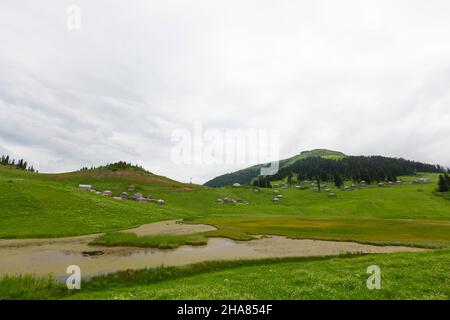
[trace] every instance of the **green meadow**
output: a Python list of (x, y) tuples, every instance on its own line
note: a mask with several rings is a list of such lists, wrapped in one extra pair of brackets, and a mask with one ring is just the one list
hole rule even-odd
[[(436, 248), (447, 247), (450, 242), (450, 200), (435, 193), (437, 175), (426, 175), (433, 182), (423, 185), (411, 185), (412, 177), (404, 177), (405, 184), (385, 187), (370, 186), (369, 188), (350, 191), (332, 190), (337, 194), (337, 198), (329, 198), (326, 192), (313, 192), (309, 189), (277, 189), (284, 196), (278, 205), (272, 202), (274, 189), (261, 189), (254, 193), (252, 187), (238, 187), (209, 188), (197, 185), (183, 184), (158, 176), (130, 172), (120, 173), (104, 172), (59, 174), (55, 175), (31, 173), (0, 166), (0, 201), (2, 209), (0, 213), (0, 238), (61, 237), (122, 230), (161, 220), (184, 219), (188, 223), (202, 223), (214, 225), (220, 230), (208, 232), (207, 236), (223, 236), (235, 239), (249, 239), (256, 234), (284, 235), (290, 237), (335, 240), (350, 240), (367, 243), (392, 244), (402, 244)], [(109, 190), (118, 195), (133, 183), (137, 192), (166, 200), (166, 205), (118, 200), (77, 189), (78, 183), (90, 183), (97, 191)], [(217, 204), (216, 199), (225, 197), (243, 200), (248, 203)]]
[[(272, 259), (261, 261), (244, 261), (212, 262), (184, 267), (167, 267), (137, 271), (132, 273), (116, 273), (87, 282), (79, 293), (69, 293), (51, 278), (17, 277), (3, 277), (0, 281), (0, 298), (152, 299), (202, 298), (281, 299), (449, 299), (450, 254), (446, 248), (450, 247), (450, 196), (436, 193), (437, 175), (431, 174), (421, 175), (432, 180), (430, 184), (418, 185), (410, 183), (417, 177), (402, 177), (404, 184), (381, 187), (375, 185), (350, 191), (337, 190), (328, 184), (337, 197), (331, 199), (326, 192), (313, 192), (309, 187), (303, 190), (275, 188), (254, 190), (250, 186), (213, 188), (190, 184), (184, 184), (153, 174), (127, 170), (116, 172), (104, 170), (58, 174), (37, 174), (0, 165), (0, 238), (26, 238), (59, 237), (104, 233), (94, 240), (95, 244), (106, 246), (126, 246), (172, 248), (185, 244), (200, 245), (207, 243), (209, 237), (225, 237), (238, 240), (251, 240), (256, 234), (279, 235), (297, 239), (317, 239), (359, 242), (363, 243), (414, 246), (435, 249), (430, 252), (318, 258)], [(183, 218), (186, 223), (200, 223), (214, 225), (217, 230), (199, 234), (175, 236), (137, 236), (132, 233), (118, 231), (153, 222)], [(138, 192), (166, 200), (166, 205), (119, 200), (78, 189), (78, 183), (89, 183), (98, 191), (111, 190), (116, 196), (133, 184)], [(383, 268), (383, 290), (370, 291), (365, 287), (366, 269), (369, 264), (376, 264)], [(225, 197), (244, 200), (242, 202), (218, 204), (216, 200)], [(275, 189), (282, 193), (283, 199), (277, 205), (272, 202)], [(24, 293), (22, 286), (31, 289)]]

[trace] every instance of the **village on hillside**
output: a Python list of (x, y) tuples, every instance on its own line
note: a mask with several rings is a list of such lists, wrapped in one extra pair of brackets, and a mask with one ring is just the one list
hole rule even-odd
[(122, 192), (118, 195), (114, 196), (112, 191), (108, 190), (100, 191), (96, 191), (98, 190), (92, 188), (92, 185), (88, 184), (79, 184), (79, 189), (94, 193), (100, 195), (108, 197), (112, 197), (113, 199), (120, 200), (130, 200), (135, 201), (141, 203), (155, 203), (163, 206), (166, 202), (162, 199), (156, 199), (151, 195), (147, 195), (146, 197), (141, 193), (137, 192), (130, 196), (129, 193), (135, 192), (135, 186), (133, 185), (128, 186), (127, 191)]

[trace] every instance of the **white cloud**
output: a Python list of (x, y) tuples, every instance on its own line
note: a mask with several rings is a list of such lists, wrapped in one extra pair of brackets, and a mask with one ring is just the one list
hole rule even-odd
[[(381, 154), (450, 165), (445, 147), (450, 143), (448, 106), (450, 101), (450, 37), (449, 3), (445, 1), (317, 1), (304, 3), (296, 1), (213, 1), (209, 0), (191, 1), (61, 1), (57, 0), (21, 1), (3, 0), (0, 7), (0, 151), (27, 158), (42, 171), (58, 171), (122, 160), (140, 163), (152, 171), (185, 181), (200, 182), (243, 166), (174, 165), (170, 160), (172, 131), (181, 127), (192, 128), (193, 121), (202, 121), (205, 127), (218, 129), (255, 128), (279, 129), (282, 138), (280, 154), (285, 158), (306, 149), (326, 147), (352, 154)], [(81, 31), (71, 31), (66, 28), (66, 7), (76, 3), (81, 9)]]

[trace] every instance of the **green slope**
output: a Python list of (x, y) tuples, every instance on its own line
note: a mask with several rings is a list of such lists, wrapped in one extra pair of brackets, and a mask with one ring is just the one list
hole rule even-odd
[(102, 169), (56, 174), (41, 174), (15, 169), (8, 166), (0, 166), (0, 238), (31, 237), (52, 237), (78, 235), (126, 228), (164, 219), (169, 219), (180, 216), (175, 208), (169, 211), (165, 206), (151, 205), (144, 205), (131, 201), (121, 201), (78, 189), (78, 184), (83, 183), (90, 184), (98, 191), (111, 190), (116, 194), (127, 190), (128, 186), (132, 184), (136, 186), (136, 192), (150, 193), (156, 197), (162, 197), (166, 189), (171, 191), (187, 187), (181, 183), (159, 176), (150, 173), (133, 170), (122, 170), (114, 171)]
[[(219, 176), (203, 184), (210, 187), (219, 187), (232, 184), (236, 182), (242, 184), (247, 184), (251, 183), (252, 179), (260, 175), (260, 169), (263, 167), (268, 167), (270, 164), (258, 164), (245, 169)], [(314, 150), (301, 152), (301, 153), (290, 158), (280, 160), (279, 164), (280, 168), (288, 166), (294, 163), (299, 160), (311, 157), (320, 157), (328, 159), (334, 159), (338, 160), (347, 156), (341, 152), (324, 149), (316, 149)]]

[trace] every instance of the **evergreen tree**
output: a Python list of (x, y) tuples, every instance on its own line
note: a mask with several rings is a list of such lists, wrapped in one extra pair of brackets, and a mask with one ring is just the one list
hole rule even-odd
[(289, 186), (290, 189), (292, 186), (292, 178), (293, 176), (292, 172), (289, 172), (287, 178)]
[(339, 188), (343, 186), (344, 182), (341, 176), (339, 175), (341, 174), (336, 173), (334, 176), (334, 182), (336, 187)]
[(28, 162), (23, 159), (19, 159), (16, 164), (16, 160), (12, 158), (8, 155), (2, 155), (0, 159), (0, 163), (4, 165), (8, 165), (13, 167), (17, 169), (33, 171), (34, 172), (35, 171), (33, 167), (29, 168), (28, 166)]
[(445, 175), (439, 175), (439, 179), (438, 188), (439, 192), (447, 192), (449, 189), (448, 181), (447, 180), (444, 176)]
[(267, 180), (264, 176), (260, 176), (258, 180), (259, 182), (259, 187), (264, 188), (268, 187), (267, 186)]
[(450, 190), (450, 176), (446, 173), (444, 173), (444, 177), (447, 182), (447, 183), (449, 187)]

